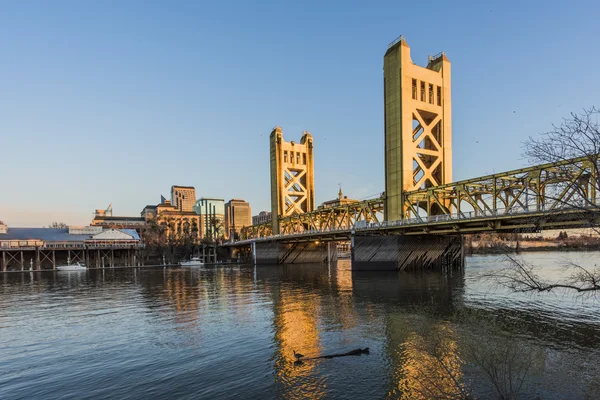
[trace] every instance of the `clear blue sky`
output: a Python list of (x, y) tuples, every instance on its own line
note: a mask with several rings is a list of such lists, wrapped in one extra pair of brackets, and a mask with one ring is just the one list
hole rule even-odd
[(12, 226), (41, 226), (55, 220), (73, 224), (89, 224), (94, 209), (112, 204), (117, 215), (137, 215), (146, 204), (156, 204), (173, 184), (196, 186), (198, 197), (244, 198), (251, 203), (254, 214), (269, 207), (269, 134), (274, 125), (282, 126), (285, 140), (298, 140), (305, 129), (314, 135), (316, 164), (316, 202), (335, 198), (340, 181), (347, 196), (362, 198), (384, 191), (382, 58), (388, 44), (402, 33), (407, 39), (415, 63), (425, 65), (428, 55), (444, 50), (452, 63), (454, 180), (522, 167), (521, 141), (546, 130), (569, 112), (600, 104), (599, 2), (595, 1), (474, 1), (470, 2), (338, 1), (188, 1), (56, 1), (7, 1), (0, 3), (0, 218)]

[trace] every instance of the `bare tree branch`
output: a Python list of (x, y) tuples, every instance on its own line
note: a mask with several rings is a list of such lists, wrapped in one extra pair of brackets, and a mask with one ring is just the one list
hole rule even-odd
[(514, 257), (507, 255), (506, 258), (510, 265), (509, 267), (488, 274), (484, 274), (484, 278), (490, 279), (498, 284), (507, 288), (515, 292), (549, 292), (555, 289), (566, 289), (573, 290), (577, 292), (590, 292), (600, 290), (600, 269), (596, 267), (591, 271), (581, 266), (571, 262), (565, 264), (565, 268), (569, 268), (573, 270), (570, 276), (563, 282), (546, 282), (537, 275), (535, 271), (535, 267), (527, 263), (518, 260)]

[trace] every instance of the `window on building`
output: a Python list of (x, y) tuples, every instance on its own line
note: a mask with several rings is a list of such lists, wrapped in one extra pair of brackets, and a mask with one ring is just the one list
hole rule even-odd
[(303, 153), (303, 163), (305, 166), (307, 162), (306, 157), (306, 153)]
[(296, 153), (296, 163), (299, 164), (300, 164), (300, 153), (298, 153), (300, 152)]
[(425, 86), (425, 82), (421, 81), (420, 84), (420, 100), (424, 102), (426, 101), (426, 95)]
[(441, 87), (439, 86), (437, 86), (437, 105), (440, 106), (442, 105), (442, 94)]
[(417, 81), (416, 79), (412, 79), (412, 98), (415, 100), (417, 100)]
[(286, 151), (284, 151), (284, 162), (288, 162), (288, 152)]
[(428, 99), (430, 104), (434, 104), (434, 86), (431, 84), (429, 84), (428, 91), (429, 98)]
[(290, 153), (290, 162), (293, 163), (294, 161), (294, 153), (292, 150)]

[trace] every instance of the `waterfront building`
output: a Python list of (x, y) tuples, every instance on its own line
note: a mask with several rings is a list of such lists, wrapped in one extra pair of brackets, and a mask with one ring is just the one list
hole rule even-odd
[[(156, 223), (164, 227), (166, 236), (174, 240), (179, 239), (186, 235), (199, 239), (203, 237), (203, 230), (199, 215), (198, 215), (193, 211), (181, 211), (168, 200), (164, 200), (156, 206)], [(146, 210), (147, 215), (149, 212), (148, 206), (142, 211), (143, 214)]]
[(92, 225), (116, 228), (123, 227), (129, 227), (137, 229), (141, 229), (145, 228), (146, 224), (145, 219), (140, 217), (118, 216), (97, 216), (92, 220), (91, 225)]
[(252, 225), (257, 225), (267, 223), (271, 221), (271, 213), (267, 211), (262, 211), (257, 215), (252, 217)]
[(108, 207), (105, 209), (96, 209), (95, 212), (95, 216), (110, 216), (114, 215), (111, 213), (113, 212), (112, 207), (112, 203), (110, 203)]
[(225, 206), (224, 199), (202, 197), (195, 202), (193, 209), (194, 212), (200, 216), (201, 225), (202, 225), (203, 237), (215, 240), (225, 235)]
[(121, 244), (125, 244), (140, 245), (140, 237), (135, 229), (104, 229), (101, 227), (70, 226), (66, 228), (30, 228), (10, 227), (6, 229), (6, 232), (0, 233), (0, 249), (31, 248), (53, 248), (57, 249), (71, 247), (97, 247), (101, 244), (105, 244), (116, 241)]
[(226, 231), (229, 237), (233, 235), (239, 235), (243, 227), (250, 226), (252, 222), (251, 217), (251, 209), (249, 203), (241, 199), (232, 199), (227, 203), (225, 205), (225, 219)]
[(149, 223), (156, 220), (157, 216), (157, 206), (155, 205), (148, 205), (142, 210), (141, 215), (141, 217), (148, 223)]
[(105, 229), (101, 226), (70, 226), (66, 228), (29, 228), (7, 227), (3, 223), (4, 229), (0, 230), (0, 270), (5, 271), (12, 269), (20, 270), (34, 268), (38, 270), (48, 268), (55, 268), (59, 263), (79, 262), (96, 267), (114, 265), (116, 261), (128, 265), (135, 265), (137, 260), (141, 260), (139, 250), (143, 248), (138, 232), (134, 229)]
[(193, 208), (196, 201), (195, 187), (191, 186), (180, 186), (174, 185), (171, 189), (171, 203), (178, 211), (187, 212), (193, 212)]
[(90, 225), (93, 226), (100, 226), (106, 228), (132, 228), (138, 230), (138, 232), (146, 228), (146, 221), (143, 217), (125, 216), (113, 216), (112, 202), (107, 209), (99, 209), (95, 210), (94, 217)]

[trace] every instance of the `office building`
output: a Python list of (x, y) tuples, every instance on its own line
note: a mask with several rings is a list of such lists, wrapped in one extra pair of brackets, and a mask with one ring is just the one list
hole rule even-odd
[(239, 199), (233, 199), (225, 204), (225, 219), (226, 231), (229, 237), (232, 235), (239, 235), (243, 227), (249, 226), (252, 224), (251, 215), (251, 209), (249, 203)]
[(210, 238), (214, 240), (226, 236), (227, 234), (225, 230), (225, 206), (224, 199), (202, 197), (196, 201), (193, 207), (193, 211), (200, 217), (200, 222), (203, 227), (204, 237)]
[(178, 211), (187, 212), (193, 212), (193, 207), (196, 201), (195, 187), (189, 186), (175, 186), (177, 185), (171, 187), (171, 205), (175, 207)]

